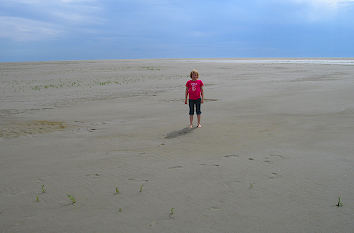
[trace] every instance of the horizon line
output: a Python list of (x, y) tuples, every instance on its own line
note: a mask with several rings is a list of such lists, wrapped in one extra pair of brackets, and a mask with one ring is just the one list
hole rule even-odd
[(0, 61), (0, 64), (11, 63), (42, 63), (65, 62), (76, 62), (109, 61), (135, 61), (158, 60), (287, 60), (332, 60), (354, 60), (354, 57), (211, 57), (205, 58), (207, 57), (200, 58), (196, 57), (192, 58), (185, 57), (187, 58), (120, 58), (98, 59), (73, 59), (41, 60), (34, 60), (12, 61)]

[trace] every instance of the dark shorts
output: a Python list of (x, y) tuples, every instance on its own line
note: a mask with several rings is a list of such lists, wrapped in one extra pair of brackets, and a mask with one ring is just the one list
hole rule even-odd
[(195, 100), (189, 99), (189, 115), (194, 115), (194, 105), (196, 109), (196, 114), (199, 115), (201, 114), (200, 108), (201, 106), (201, 98)]

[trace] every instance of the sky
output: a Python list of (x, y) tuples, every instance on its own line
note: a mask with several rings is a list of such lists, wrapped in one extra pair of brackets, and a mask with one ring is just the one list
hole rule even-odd
[(115, 59), (165, 58), (226, 58), (299, 57), (354, 57), (354, 0), (196, 0), (40, 0), (0, 0), (0, 62), (72, 60)]

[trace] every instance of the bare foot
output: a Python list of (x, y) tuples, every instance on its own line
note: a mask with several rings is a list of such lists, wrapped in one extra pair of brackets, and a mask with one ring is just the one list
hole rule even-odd
[(203, 126), (200, 124), (199, 123), (197, 127), (200, 128)]
[(193, 128), (193, 125), (188, 126), (191, 128)]

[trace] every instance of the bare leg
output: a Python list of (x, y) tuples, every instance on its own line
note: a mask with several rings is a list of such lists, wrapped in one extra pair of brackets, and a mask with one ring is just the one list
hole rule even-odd
[(197, 125), (198, 128), (202, 127), (200, 123), (201, 117), (200, 113), (198, 116), (197, 114), (198, 123), (198, 127)]
[(190, 128), (194, 127), (193, 126), (193, 115), (190, 115)]

